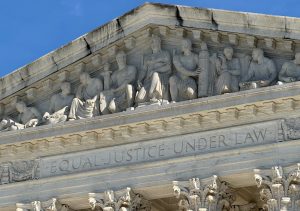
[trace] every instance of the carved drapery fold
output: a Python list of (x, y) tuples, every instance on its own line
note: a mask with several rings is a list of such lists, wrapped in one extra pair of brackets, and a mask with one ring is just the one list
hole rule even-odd
[(39, 201), (34, 201), (30, 203), (17, 203), (16, 206), (16, 211), (74, 211), (66, 205), (61, 204), (56, 198), (52, 198), (52, 199), (43, 202)]
[(255, 176), (255, 180), (257, 185), (260, 189), (260, 196), (261, 200), (265, 203), (263, 207), (264, 210), (272, 211), (287, 210), (295, 211), (300, 210), (300, 163), (291, 170), (285, 170), (280, 166), (276, 166), (269, 170), (262, 170), (256, 169), (254, 170)]
[(88, 194), (89, 198), (89, 203), (92, 210), (99, 208), (104, 211), (149, 211), (151, 210), (151, 206), (149, 201), (144, 198), (141, 194), (134, 193), (131, 188), (125, 188), (127, 189), (116, 191), (108, 190), (103, 193), (90, 193)]

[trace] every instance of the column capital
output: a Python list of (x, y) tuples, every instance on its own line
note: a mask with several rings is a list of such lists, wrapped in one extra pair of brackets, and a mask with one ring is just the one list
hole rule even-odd
[(270, 169), (255, 169), (254, 172), (255, 181), (259, 189), (260, 187), (260, 198), (264, 203), (263, 208), (269, 210), (273, 211), (278, 210), (298, 210), (300, 207), (300, 162), (298, 164), (290, 167), (284, 168), (280, 166), (275, 166)]
[(116, 191), (110, 190), (108, 190), (102, 193), (90, 193), (88, 194), (89, 198), (89, 203), (92, 210), (94, 210), (98, 207), (106, 211), (136, 211), (138, 210), (149, 211), (151, 210), (151, 206), (149, 201), (144, 198), (141, 194), (134, 193), (131, 188), (127, 187), (126, 189)]

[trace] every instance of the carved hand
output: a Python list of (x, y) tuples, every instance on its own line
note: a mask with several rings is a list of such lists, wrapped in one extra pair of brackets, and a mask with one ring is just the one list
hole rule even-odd
[(195, 70), (192, 76), (199, 76), (203, 70), (201, 69), (203, 68), (199, 68)]

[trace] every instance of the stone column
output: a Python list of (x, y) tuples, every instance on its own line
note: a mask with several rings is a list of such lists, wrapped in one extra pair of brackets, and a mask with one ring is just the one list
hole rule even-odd
[(43, 210), (52, 211), (74, 211), (71, 209), (66, 205), (61, 204), (56, 198), (52, 198), (52, 199), (43, 202), (39, 201), (34, 201), (30, 203), (17, 203), (16, 206), (16, 211), (45, 211)]
[(193, 178), (187, 181), (173, 181), (173, 186), (174, 194), (179, 200), (178, 206), (180, 211), (209, 211), (232, 210), (238, 210), (249, 211), (255, 208), (256, 204), (252, 203), (245, 205), (241, 206), (233, 205), (235, 198), (234, 191), (230, 188), (226, 182), (221, 182), (216, 175), (206, 179)]
[(269, 170), (264, 170), (256, 169), (254, 170), (255, 176), (255, 180), (257, 185), (260, 189), (260, 197), (264, 204), (263, 209), (270, 211), (296, 211), (300, 210), (300, 162), (298, 165), (293, 167), (289, 167), (284, 169), (280, 166), (276, 166)]
[(111, 190), (108, 190), (103, 193), (90, 193), (88, 194), (89, 198), (89, 203), (92, 210), (94, 210), (98, 207), (102, 209), (104, 211), (151, 211), (151, 205), (149, 201), (144, 198), (141, 194), (137, 194), (132, 191), (129, 187), (128, 188), (121, 190), (115, 192)]

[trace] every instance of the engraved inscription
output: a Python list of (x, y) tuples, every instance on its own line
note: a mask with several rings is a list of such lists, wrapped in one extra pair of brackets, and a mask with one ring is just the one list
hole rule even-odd
[(193, 155), (199, 155), (207, 153), (255, 145), (277, 142), (278, 136), (277, 121), (265, 123), (218, 130), (211, 132), (207, 132), (184, 135), (137, 143), (111, 147), (60, 156), (48, 157), (42, 158), (41, 173), (41, 177), (47, 177), (52, 176), (105, 168), (144, 162), (155, 161)]

